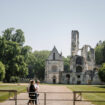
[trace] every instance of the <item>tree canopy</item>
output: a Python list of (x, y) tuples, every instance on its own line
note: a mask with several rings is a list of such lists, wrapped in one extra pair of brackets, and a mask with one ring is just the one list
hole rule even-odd
[[(22, 33), (21, 35), (20, 32), (19, 33), (17, 29), (16, 32), (17, 33), (13, 33), (14, 28), (9, 28), (5, 30), (0, 38), (0, 60), (5, 66), (5, 76), (4, 81), (9, 82), (10, 82), (10, 81), (13, 75), (14, 76), (21, 77), (25, 77), (28, 73), (27, 62), (26, 64), (25, 58), (25, 54), (27, 53), (23, 54), (22, 53), (22, 49), (25, 48), (21, 46), (23, 43), (25, 41), (20, 39), (25, 37), (23, 36), (24, 37), (19, 37), (24, 34)], [(15, 34), (17, 34), (17, 37), (22, 41), (16, 41), (18, 40), (13, 41), (12, 39)]]
[(100, 65), (105, 62), (105, 41), (101, 42), (103, 41), (99, 41), (99, 43), (97, 43), (97, 45), (95, 49), (95, 56), (96, 64)]
[(0, 81), (2, 81), (5, 77), (5, 68), (4, 64), (0, 61)]
[(64, 57), (64, 71), (66, 72), (70, 71), (70, 56), (66, 56), (68, 57)]
[(99, 76), (102, 81), (105, 82), (105, 64), (104, 62), (99, 70)]

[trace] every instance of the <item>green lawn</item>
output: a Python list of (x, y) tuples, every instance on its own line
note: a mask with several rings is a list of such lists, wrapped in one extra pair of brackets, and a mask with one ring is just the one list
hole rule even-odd
[[(26, 91), (26, 86), (20, 85), (0, 85), (0, 90), (17, 90), (18, 92), (22, 92)], [(0, 102), (1, 102), (9, 98), (9, 93), (7, 92), (0, 92)], [(13, 96), (13, 93), (10, 95)]]
[[(68, 88), (74, 91), (105, 91), (105, 84), (104, 86), (102, 85), (67, 85)], [(84, 99), (93, 100), (105, 100), (105, 93), (84, 93), (83, 95)], [(105, 102), (92, 102), (93, 104), (98, 105), (105, 105)]]

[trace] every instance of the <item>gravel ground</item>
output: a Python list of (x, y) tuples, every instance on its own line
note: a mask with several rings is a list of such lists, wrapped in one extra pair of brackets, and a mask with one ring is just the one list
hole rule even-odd
[[(40, 85), (40, 90), (38, 91), (43, 92), (53, 92), (51, 93), (47, 93), (46, 96), (47, 100), (48, 99), (46, 103), (46, 105), (73, 105), (73, 102), (71, 101), (67, 101), (65, 100), (69, 100), (73, 99), (73, 95), (71, 91), (65, 86), (58, 86), (54, 85), (56, 86), (52, 85)], [(44, 105), (44, 100), (43, 102), (44, 97), (44, 93), (40, 93), (39, 98), (39, 100), (38, 105)], [(26, 93), (22, 93), (18, 95), (18, 99), (28, 99), (28, 94)], [(0, 103), (0, 105), (15, 105), (15, 102), (13, 101), (7, 101)], [(18, 101), (17, 105), (27, 105), (28, 100), (18, 100)], [(76, 105), (94, 105), (89, 102), (76, 102)], [(56, 92), (67, 92), (65, 93), (60, 93), (60, 94)], [(55, 100), (50, 100), (50, 99), (54, 99)], [(57, 101), (58, 98), (59, 101)], [(54, 93), (55, 92), (57, 93)]]

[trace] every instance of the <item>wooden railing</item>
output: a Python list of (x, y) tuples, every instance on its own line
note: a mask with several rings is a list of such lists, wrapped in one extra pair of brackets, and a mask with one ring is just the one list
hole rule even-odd
[[(72, 101), (73, 103), (73, 105), (76, 105), (76, 102), (105, 102), (105, 100), (95, 100), (91, 99), (93, 100), (84, 99), (83, 96), (84, 92), (86, 95), (87, 93), (91, 94), (95, 93), (93, 94), (97, 93), (101, 93), (105, 94), (105, 91), (75, 91), (71, 92), (39, 92), (39, 94), (43, 94), (43, 98), (38, 100), (43, 100), (44, 102), (43, 104), (46, 105), (47, 103), (46, 102), (49, 101)], [(17, 96), (18, 92), (15, 90), (0, 90), (0, 92), (4, 92), (2, 93), (8, 92), (9, 94), (8, 102), (9, 101), (15, 101), (15, 105), (19, 105), (17, 103), (18, 100), (29, 100), (29, 98), (23, 99), (25, 98), (21, 99), (18, 99)], [(53, 95), (58, 94), (66, 94), (64, 95), (68, 94), (72, 94), (73, 98), (72, 96), (72, 99), (67, 98), (69, 99), (53, 99), (47, 98), (48, 93), (49, 94), (55, 94)], [(11, 97), (11, 92), (13, 95), (12, 99)], [(21, 92), (18, 94), (23, 93), (27, 93), (25, 92)], [(2, 101), (1, 98), (0, 101)]]

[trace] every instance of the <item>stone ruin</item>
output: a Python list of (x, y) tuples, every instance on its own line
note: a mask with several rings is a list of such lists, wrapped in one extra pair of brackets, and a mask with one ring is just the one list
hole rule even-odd
[[(56, 83), (73, 84), (101, 84), (101, 82), (98, 75), (97, 68), (95, 64), (95, 52), (93, 48), (89, 45), (85, 45), (81, 48), (79, 48), (79, 32), (77, 30), (73, 30), (71, 36), (71, 51), (70, 66), (70, 70), (69, 72), (65, 72), (64, 69), (64, 65), (63, 61), (62, 54), (59, 54), (56, 48), (57, 47), (54, 47), (47, 60), (46, 59), (45, 76), (45, 82), (48, 83)], [(81, 52), (81, 54), (80, 55), (77, 53)]]

